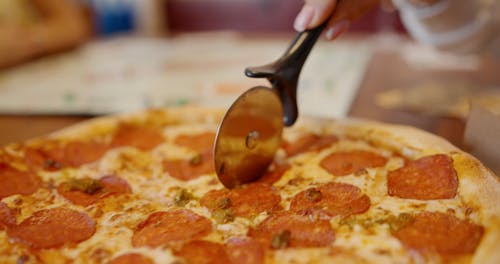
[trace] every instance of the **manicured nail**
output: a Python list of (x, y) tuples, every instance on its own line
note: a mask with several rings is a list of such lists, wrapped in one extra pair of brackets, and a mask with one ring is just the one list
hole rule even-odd
[(350, 24), (349, 21), (345, 20), (343, 20), (336, 23), (326, 31), (325, 35), (328, 40), (332, 40), (336, 38), (343, 33), (348, 30)]
[(308, 27), (312, 20), (314, 16), (314, 10), (313, 6), (305, 5), (299, 13), (296, 18), (294, 22), (294, 26), (295, 30), (299, 31), (303, 31)]

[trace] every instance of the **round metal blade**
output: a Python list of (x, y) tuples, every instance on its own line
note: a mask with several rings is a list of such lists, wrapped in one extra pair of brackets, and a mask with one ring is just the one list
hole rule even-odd
[(232, 105), (227, 112), (218, 130), (214, 148), (215, 168), (216, 172), (219, 179), (226, 188), (233, 188), (239, 185), (253, 181), (263, 175), (273, 160), (276, 152), (280, 145), (283, 126), (283, 108), (280, 100), (276, 93), (270, 88), (260, 86), (251, 88), (239, 97)]

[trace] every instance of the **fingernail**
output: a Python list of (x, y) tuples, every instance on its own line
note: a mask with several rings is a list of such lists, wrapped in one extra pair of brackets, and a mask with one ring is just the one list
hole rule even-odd
[(349, 21), (345, 20), (344, 20), (337, 22), (337, 23), (326, 31), (325, 35), (328, 40), (332, 40), (336, 38), (343, 33), (348, 30), (350, 24)]
[(313, 6), (305, 5), (299, 13), (296, 18), (294, 22), (294, 26), (295, 30), (299, 31), (303, 31), (308, 27), (312, 20), (314, 16), (314, 10)]

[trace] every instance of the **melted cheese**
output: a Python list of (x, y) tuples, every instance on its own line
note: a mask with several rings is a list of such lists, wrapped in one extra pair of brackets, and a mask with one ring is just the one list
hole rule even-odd
[[(134, 252), (148, 256), (157, 263), (172, 263), (179, 260), (169, 249), (141, 247), (133, 249), (131, 241), (135, 227), (152, 213), (176, 208), (174, 200), (176, 190), (183, 188), (195, 196), (183, 207), (209, 219), (211, 215), (208, 209), (200, 205), (199, 200), (207, 191), (223, 188), (214, 174), (204, 175), (196, 179), (184, 182), (170, 176), (163, 170), (162, 163), (163, 159), (189, 159), (195, 152), (173, 144), (173, 139), (180, 134), (195, 134), (207, 131), (215, 131), (216, 126), (212, 119), (203, 124), (183, 124), (166, 126), (162, 131), (167, 141), (149, 152), (144, 152), (131, 147), (123, 147), (110, 150), (99, 161), (85, 165), (77, 169), (66, 169), (55, 172), (40, 172), (41, 179), (56, 186), (67, 179), (89, 177), (96, 179), (109, 174), (114, 174), (126, 180), (132, 188), (133, 194), (108, 197), (104, 202), (86, 207), (72, 205), (54, 189), (50, 190), (42, 188), (30, 196), (14, 195), (2, 199), (10, 208), (21, 208), (17, 217), (18, 223), (38, 210), (62, 206), (85, 212), (95, 219), (97, 228), (96, 232), (91, 238), (72, 247), (65, 246), (60, 250), (41, 250), (46, 258), (66, 258), (76, 260), (75, 263), (100, 263), (123, 254)], [(293, 165), (274, 186), (279, 190), (282, 199), (281, 204), (285, 210), (289, 208), (291, 199), (298, 193), (308, 188), (331, 182), (340, 182), (355, 185), (371, 198), (371, 208), (365, 213), (354, 217), (362, 219), (382, 219), (390, 215), (397, 215), (402, 212), (411, 212), (425, 210), (452, 213), (461, 218), (465, 218), (465, 208), (459, 198), (430, 201), (421, 201), (387, 196), (386, 172), (401, 167), (404, 162), (402, 158), (394, 155), (391, 151), (375, 147), (363, 141), (342, 138), (339, 142), (318, 153), (308, 153), (300, 154), (290, 159)], [(332, 261), (347, 263), (352, 262), (386, 263), (390, 262), (409, 263), (412, 256), (390, 232), (387, 225), (381, 224), (369, 227), (356, 223), (351, 226), (342, 225), (340, 217), (333, 217), (330, 222), (335, 232), (335, 241), (331, 247), (316, 249), (286, 249), (267, 252), (267, 261), (278, 263), (321, 263)], [(339, 177), (332, 176), (319, 166), (319, 162), (333, 151), (363, 150), (372, 151), (389, 159), (384, 168), (370, 168), (360, 175), (353, 174)], [(232, 223), (218, 224), (213, 221), (213, 232), (203, 239), (221, 243), (232, 237), (245, 236), (250, 228), (256, 226), (269, 216), (264, 212), (252, 219), (237, 217)], [(5, 232), (0, 230), (0, 263), (16, 262), (19, 255), (28, 254), (24, 247), (9, 243)], [(292, 141), (311, 130), (299, 126), (291, 130), (286, 130), (284, 136), (285, 140)], [(285, 152), (281, 149), (277, 155), (277, 160), (281, 161), (285, 159)], [(315, 133), (321, 133), (322, 129), (316, 126)]]

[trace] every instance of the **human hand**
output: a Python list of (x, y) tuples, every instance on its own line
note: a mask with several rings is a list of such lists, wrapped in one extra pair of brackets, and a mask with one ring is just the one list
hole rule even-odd
[(434, 4), (440, 0), (409, 0), (410, 3), (416, 6), (426, 6)]
[(301, 31), (319, 26), (322, 23), (329, 18), (328, 24), (325, 30), (325, 34), (326, 38), (331, 40), (334, 39), (347, 30), (351, 22), (355, 20), (366, 13), (378, 4), (381, 0), (305, 0), (305, 4), (295, 20), (294, 27), (297, 31)]
[(30, 36), (30, 32), (24, 27), (13, 24), (5, 23), (0, 25), (0, 68), (12, 65), (18, 62), (24, 61), (37, 55), (38, 54), (38, 50), (31, 40)]
[[(422, 7), (429, 6), (435, 4), (441, 0), (406, 0), (406, 2), (416, 7)], [(395, 5), (393, 2), (393, 0), (381, 0), (381, 5), (383, 10), (390, 12), (395, 11), (396, 9)]]

